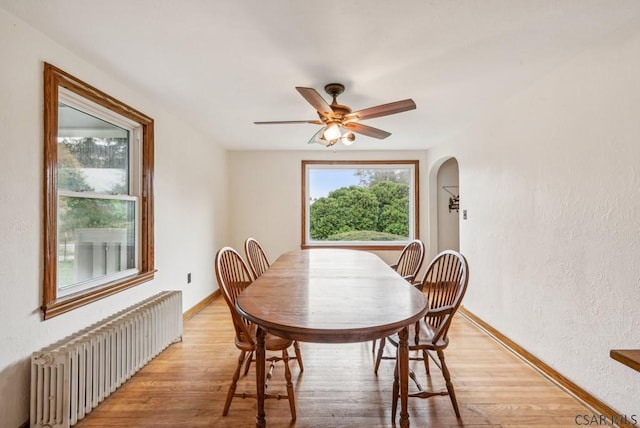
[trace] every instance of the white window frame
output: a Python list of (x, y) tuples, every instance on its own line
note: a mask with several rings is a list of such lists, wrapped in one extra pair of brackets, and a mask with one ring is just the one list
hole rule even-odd
[[(127, 195), (114, 195), (91, 192), (76, 192), (58, 188), (57, 197), (59, 203), (60, 197), (68, 197), (92, 199), (107, 199), (134, 202), (135, 219), (134, 268), (102, 276), (94, 279), (78, 282), (70, 286), (62, 287), (57, 283), (57, 297), (64, 297), (138, 274), (140, 236), (140, 212), (139, 208), (141, 175), (140, 168), (141, 137), (142, 127), (139, 123), (129, 119), (84, 98), (64, 88), (60, 88), (58, 96), (59, 102), (77, 110), (129, 131), (128, 176), (129, 189)], [(55, 249), (59, 250), (59, 246)], [(55, 255), (59, 258), (59, 254)]]

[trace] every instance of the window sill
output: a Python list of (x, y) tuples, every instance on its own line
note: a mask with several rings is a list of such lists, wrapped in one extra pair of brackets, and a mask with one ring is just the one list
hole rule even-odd
[(152, 280), (157, 270), (141, 273), (121, 281), (95, 288), (89, 291), (67, 296), (63, 298), (57, 299), (41, 307), (44, 321), (53, 317), (109, 296), (142, 283)]
[(377, 243), (369, 245), (359, 244), (333, 244), (302, 244), (301, 249), (327, 248), (340, 249), (367, 250), (402, 250), (405, 245), (399, 244), (390, 244), (386, 245)]

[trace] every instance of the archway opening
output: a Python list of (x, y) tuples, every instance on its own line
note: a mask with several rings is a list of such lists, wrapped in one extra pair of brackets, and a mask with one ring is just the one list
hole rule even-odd
[(459, 172), (458, 163), (455, 158), (449, 158), (438, 168), (437, 177), (437, 217), (438, 239), (437, 244), (438, 252), (449, 249), (459, 251), (460, 244), (459, 235)]

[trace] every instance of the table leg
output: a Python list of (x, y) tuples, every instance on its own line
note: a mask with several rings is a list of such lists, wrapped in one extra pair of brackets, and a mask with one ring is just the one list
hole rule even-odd
[(257, 396), (257, 406), (256, 427), (261, 428), (266, 427), (266, 415), (264, 410), (265, 394), (265, 368), (266, 364), (265, 347), (265, 336), (266, 332), (258, 326), (256, 335), (257, 341), (255, 354), (256, 360), (256, 374)]
[(401, 406), (400, 419), (400, 427), (407, 428), (411, 425), (409, 423), (408, 404), (408, 384), (409, 362), (408, 339), (408, 330), (406, 325), (399, 333), (398, 362)]

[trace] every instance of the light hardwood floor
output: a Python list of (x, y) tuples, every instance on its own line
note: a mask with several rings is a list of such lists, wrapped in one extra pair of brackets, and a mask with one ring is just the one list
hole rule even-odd
[[(183, 342), (172, 345), (90, 413), (77, 427), (255, 427), (256, 403), (254, 399), (235, 398), (226, 417), (220, 416), (238, 354), (233, 344), (234, 337), (228, 310), (223, 299), (218, 298), (185, 323)], [(411, 427), (540, 427), (557, 426), (576, 427), (575, 416), (594, 413), (493, 340), (459, 313), (453, 323), (450, 333), (451, 342), (446, 355), (460, 405), (461, 419), (456, 419), (448, 397), (436, 397), (428, 399), (409, 399)], [(342, 344), (321, 344), (301, 343), (305, 371), (300, 375), (295, 360), (291, 362), (297, 406), (297, 422), (291, 423), (287, 400), (266, 400), (267, 426), (318, 427), (391, 427), (390, 415), (393, 362), (383, 360), (377, 378), (373, 372), (373, 357), (370, 343)], [(276, 371), (269, 386), (271, 390), (285, 391), (281, 364)], [(240, 380), (238, 391), (255, 391), (255, 379), (251, 373)], [(443, 387), (440, 371), (432, 365), (432, 387)], [(422, 384), (426, 385), (424, 370), (420, 362), (411, 362)]]

